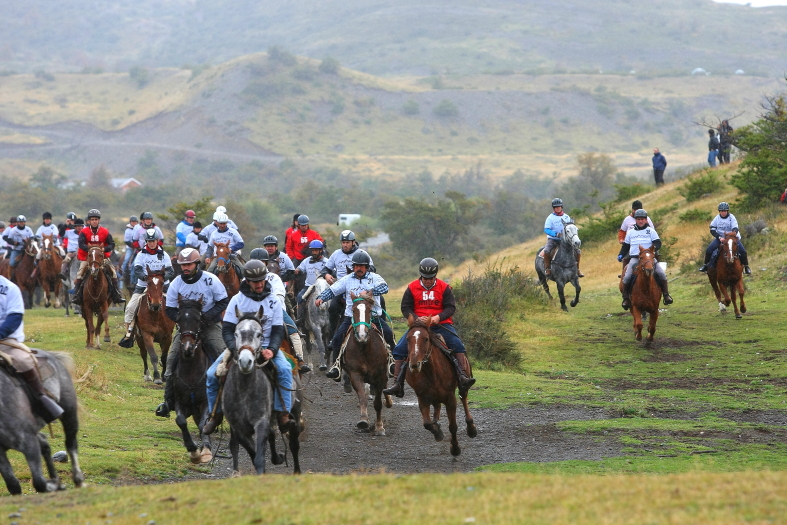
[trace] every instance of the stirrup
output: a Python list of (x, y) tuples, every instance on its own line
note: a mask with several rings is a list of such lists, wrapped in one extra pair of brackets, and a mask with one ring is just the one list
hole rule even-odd
[(747, 275), (751, 275), (752, 273), (750, 268), (747, 264), (745, 267), (744, 265), (744, 271), (743, 273)]
[(698, 272), (706, 273), (708, 268), (708, 264), (703, 264), (703, 266), (699, 268)]
[(202, 434), (207, 435), (212, 434), (221, 423), (223, 419), (223, 413), (219, 411), (214, 417), (210, 417), (203, 427)]
[(307, 364), (305, 362), (301, 361), (299, 364), (299, 372), (302, 373), (306, 373), (311, 372), (311, 367)]
[(404, 390), (403, 385), (398, 382), (394, 382), (393, 386), (389, 388), (383, 390), (382, 393), (386, 395), (392, 395), (398, 398), (404, 397)]
[(672, 303), (674, 302), (671, 296), (667, 293), (663, 294), (663, 303), (666, 305), (674, 304)]
[(170, 416), (170, 410), (166, 401), (160, 404), (155, 411), (155, 415), (159, 417), (165, 418), (169, 418)]
[(118, 342), (118, 346), (122, 347), (123, 348), (132, 348), (134, 344), (134, 339), (133, 334), (127, 332), (122, 339)]
[(338, 382), (340, 381), (341, 373), (340, 369), (336, 366), (332, 366), (326, 373), (326, 377), (335, 381)]

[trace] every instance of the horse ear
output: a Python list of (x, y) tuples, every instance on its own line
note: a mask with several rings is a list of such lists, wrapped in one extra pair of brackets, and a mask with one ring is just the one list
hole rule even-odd
[(183, 298), (181, 294), (179, 292), (178, 294), (178, 303), (182, 302)]
[(264, 316), (264, 307), (261, 305), (258, 312), (257, 313), (257, 318), (261, 320)]
[(408, 324), (408, 326), (412, 327), (415, 322), (416, 322), (417, 318), (412, 313), (408, 315), (408, 320), (407, 318)]
[(151, 273), (151, 270), (148, 264), (144, 265), (146, 266), (146, 273), (149, 274)]
[(237, 318), (240, 319), (242, 316), (242, 314), (237, 305), (236, 303), (235, 308), (235, 313)]

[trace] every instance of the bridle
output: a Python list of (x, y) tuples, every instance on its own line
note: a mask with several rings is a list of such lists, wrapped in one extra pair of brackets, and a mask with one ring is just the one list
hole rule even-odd
[(735, 259), (739, 259), (739, 255), (737, 252), (737, 241), (736, 237), (732, 237), (725, 238), (724, 244), (726, 244), (725, 254), (724, 256), (727, 263), (733, 263)]
[[(654, 271), (656, 262), (655, 258), (655, 254), (649, 251), (641, 250), (638, 258), (639, 262), (638, 266), (641, 272), (648, 276)], [(649, 264), (649, 267), (645, 267), (646, 263)]]
[[(364, 326), (371, 331), (373, 327), (372, 323), (361, 320), (352, 323), (353, 332), (355, 337), (358, 342), (361, 342), (360, 337), (358, 331), (358, 326)], [(364, 297), (357, 297), (353, 300), (353, 304), (363, 301), (364, 302), (370, 303), (370, 300)], [(371, 309), (371, 307), (369, 310), (369, 318), (371, 322)]]
[[(260, 345), (254, 348), (250, 345), (246, 344), (239, 346), (233, 360), (237, 363), (241, 351), (248, 350), (252, 353), (254, 357), (255, 367), (260, 368), (267, 364), (268, 360), (262, 358), (262, 338), (260, 338)], [(259, 319), (255, 313), (246, 313), (239, 318), (237, 324), (238, 326), (242, 321), (250, 320), (256, 323), (259, 326), (261, 333), (264, 329), (264, 323), (266, 318)]]
[[(160, 278), (164, 281), (164, 277), (163, 273), (153, 272), (148, 277), (148, 285), (146, 289), (147, 306), (149, 311), (154, 312), (158, 312), (162, 306), (160, 304), (155, 307), (152, 303), (152, 299), (150, 294), (151, 288), (150, 283), (151, 279)], [(162, 287), (163, 290), (163, 284)]]
[(40, 251), (37, 243), (34, 239), (30, 239), (29, 242), (26, 242), (25, 249), (25, 254), (35, 257)]
[(429, 362), (434, 346), (431, 339), (431, 333), (430, 329), (426, 326), (421, 325), (417, 325), (410, 328), (410, 332), (414, 329), (421, 329), (425, 331), (426, 335), (427, 345), (427, 349), (424, 358), (413, 364), (417, 365), (417, 368), (420, 372), (420, 367)]

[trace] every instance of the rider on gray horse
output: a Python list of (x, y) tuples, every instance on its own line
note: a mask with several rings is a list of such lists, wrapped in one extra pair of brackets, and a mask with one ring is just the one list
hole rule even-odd
[[(657, 253), (662, 243), (654, 227), (648, 225), (648, 214), (643, 208), (634, 212), (636, 224), (632, 229), (628, 230), (617, 259), (620, 263), (627, 254), (632, 259), (627, 266), (623, 279), (624, 286), (622, 293), (623, 298), (622, 307), (627, 311), (631, 306), (630, 296), (633, 283), (633, 272), (638, 260), (640, 247), (645, 248), (654, 247)], [(663, 294), (663, 301), (665, 305), (673, 304), (673, 300), (669, 294), (667, 277), (661, 266), (657, 264), (655, 268), (655, 280), (662, 290)]]
[(718, 214), (713, 220), (710, 225), (710, 230), (713, 240), (706, 250), (705, 254), (704, 265), (697, 271), (702, 272), (706, 272), (714, 251), (718, 249), (727, 232), (732, 232), (736, 233), (738, 246), (738, 255), (742, 265), (745, 274), (751, 275), (751, 271), (748, 261), (748, 255), (742, 243), (737, 220), (734, 215), (729, 212), (731, 206), (726, 202), (721, 202), (718, 206)]
[[(545, 274), (548, 279), (551, 275), (551, 269), (552, 251), (560, 245), (560, 237), (563, 231), (565, 224), (570, 224), (572, 220), (569, 215), (563, 212), (563, 201), (559, 198), (553, 198), (552, 203), (553, 213), (548, 216), (545, 222), (544, 231), (547, 236), (547, 241), (543, 250), (543, 254)], [(578, 277), (585, 277), (579, 268), (581, 253), (579, 250), (575, 250), (575, 256), (577, 264), (577, 273)]]

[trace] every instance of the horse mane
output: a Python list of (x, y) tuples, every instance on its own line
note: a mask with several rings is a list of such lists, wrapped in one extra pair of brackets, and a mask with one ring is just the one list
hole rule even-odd
[(427, 328), (427, 330), (430, 326), (430, 325), (420, 320), (420, 318), (415, 316), (412, 313), (408, 318), (408, 324), (409, 328), (413, 328), (418, 327)]
[(196, 308), (201, 310), (203, 304), (201, 300), (187, 299), (183, 299), (179, 301), (179, 308)]

